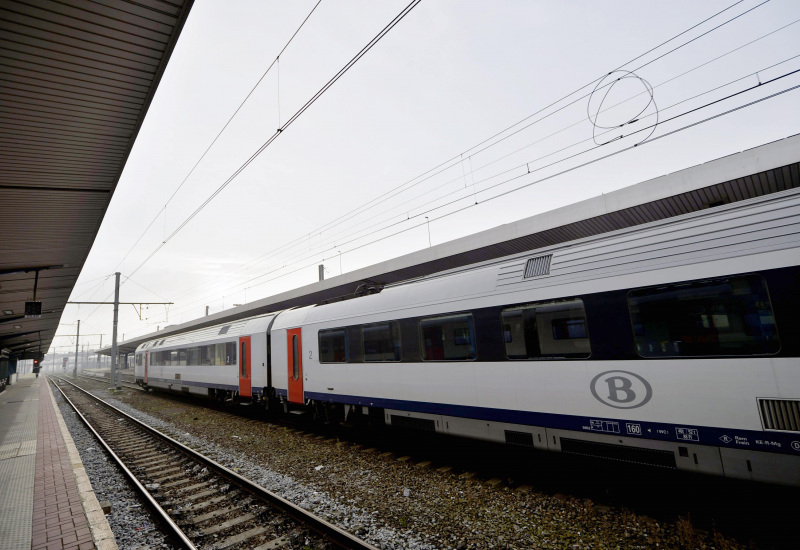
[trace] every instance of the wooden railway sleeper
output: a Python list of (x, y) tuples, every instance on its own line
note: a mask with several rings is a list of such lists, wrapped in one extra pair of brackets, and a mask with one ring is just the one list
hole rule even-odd
[(237, 525), (241, 524), (254, 519), (257, 515), (250, 513), (246, 513), (216, 525), (200, 530), (199, 533), (202, 536), (207, 536), (219, 533)]
[(149, 458), (141, 460), (131, 461), (131, 463), (134, 467), (141, 468), (150, 468), (151, 466), (156, 467), (161, 464), (172, 461), (176, 460), (176, 457), (172, 456), (163, 456), (163, 455), (159, 458)]
[(239, 547), (248, 540), (251, 540), (261, 535), (268, 530), (264, 527), (259, 526), (233, 536), (215, 544), (215, 548), (218, 550), (223, 550), (235, 547)]
[[(195, 516), (185, 520), (181, 523), (188, 525), (197, 525), (218, 517), (238, 510), (238, 507), (234, 506), (226, 506), (228, 507), (219, 508), (211, 512)], [(182, 512), (186, 513), (188, 512), (185, 508)]]
[[(219, 503), (227, 499), (227, 495), (210, 498), (210, 499), (186, 506), (185, 505), (183, 509), (185, 513), (194, 513)], [(204, 496), (210, 496), (216, 493), (216, 491), (208, 491), (202, 494)]]
[[(199, 483), (187, 487), (183, 487), (173, 490), (172, 492), (178, 495), (207, 487), (213, 487), (212, 490), (200, 494), (215, 494), (219, 492), (214, 483), (208, 481)], [(184, 496), (185, 500), (191, 500), (197, 498), (199, 498), (198, 495), (190, 495), (185, 497)]]

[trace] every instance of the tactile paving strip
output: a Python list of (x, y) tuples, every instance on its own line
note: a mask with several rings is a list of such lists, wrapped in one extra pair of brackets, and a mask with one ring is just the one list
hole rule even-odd
[(0, 436), (0, 504), (0, 550), (30, 550), (31, 538), (36, 441), (38, 429), (39, 391), (38, 381), (23, 380), (16, 385), (6, 389), (6, 399), (0, 402), (0, 419), (8, 423), (7, 428)]

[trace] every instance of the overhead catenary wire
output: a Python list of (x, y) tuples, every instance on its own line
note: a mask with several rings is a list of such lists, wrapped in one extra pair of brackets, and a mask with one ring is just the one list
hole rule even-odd
[[(339, 223), (350, 219), (368, 207), (392, 198), (400, 193), (418, 185), (422, 182), (451, 168), (459, 163), (465, 154), (475, 155), (484, 151), (528, 128), (532, 125), (542, 121), (589, 96), (589, 92), (582, 96), (526, 126), (480, 149), (477, 149), (533, 117), (544, 112), (585, 88), (589, 87), (605, 76), (603, 75), (533, 113), (457, 155), (396, 187), (374, 198), (327, 223), (281, 246), (272, 252), (279, 252), (291, 247), (308, 236), (320, 233)], [(745, 0), (740, 0), (676, 35), (619, 66), (617, 70), (643, 57), (738, 5)], [(703, 36), (726, 25), (744, 15), (771, 1), (765, 0), (752, 8), (727, 20), (701, 35), (679, 45), (667, 53), (672, 53)], [(638, 68), (652, 64), (651, 60)], [(269, 257), (272, 253), (267, 253), (260, 258)], [(667, 54), (663, 54), (656, 59), (662, 59)]]
[[(735, 3), (737, 4), (733, 4), (735, 5), (741, 3), (739, 2)], [(474, 171), (471, 171), (471, 176), (473, 172)], [(761, 5), (763, 4), (759, 4), (759, 6)], [(725, 8), (727, 9), (731, 8), (729, 7), (730, 8)], [(474, 186), (474, 181), (473, 184)], [(757, 5), (756, 7), (758, 7)], [(723, 11), (725, 11), (724, 9)], [(731, 5), (731, 7), (732, 7), (732, 6)], [(699, 24), (698, 23), (698, 25), (699, 25)], [(643, 55), (644, 55), (644, 54), (643, 53)], [(479, 166), (479, 168), (480, 168), (480, 167)], [(473, 175), (473, 177), (474, 177), (474, 176)], [(437, 217), (437, 219), (438, 219), (438, 218)]]
[[(587, 138), (566, 147), (536, 158), (527, 160), (526, 163), (514, 166), (504, 171), (495, 174), (486, 179), (490, 179), (516, 170), (527, 164), (534, 164), (553, 155), (580, 144), (587, 141), (591, 141), (591, 138)], [(721, 85), (675, 103), (664, 109), (665, 111), (686, 102), (728, 86), (752, 76), (755, 72), (750, 72), (745, 75)], [(335, 239), (337, 243), (341, 243), (343, 239), (368, 231), (380, 230), (380, 224), (375, 224), (356, 231), (346, 230), (330, 236), (328, 240)], [(460, 175), (448, 181), (411, 199), (392, 208), (397, 208), (404, 207), (406, 203), (412, 202), (425, 195), (448, 185), (453, 182), (462, 180), (464, 176)], [(793, 56), (778, 63), (764, 67), (759, 68), (757, 72), (762, 72), (796, 58), (798, 56)], [(473, 180), (472, 184), (473, 188), (472, 196), (478, 191), (475, 187), (477, 183), (482, 183), (488, 180), (480, 180), (476, 182), (474, 179), (474, 174), (476, 170), (470, 170)], [(387, 210), (383, 212), (379, 212), (363, 221), (362, 224), (374, 219), (379, 218), (387, 214)], [(322, 253), (318, 247), (311, 249), (310, 253), (315, 254)], [(479, 170), (497, 161), (491, 161), (478, 168)], [(274, 268), (270, 267), (266, 272), (268, 274), (274, 272)], [(320, 247), (327, 246), (331, 249), (329, 244), (321, 243)], [(676, 78), (672, 78), (664, 82), (673, 81)], [(291, 259), (300, 254), (297, 254), (286, 259)], [(567, 128), (574, 126), (577, 122), (568, 126)], [(656, 125), (652, 125), (650, 128), (654, 129)], [(685, 72), (684, 75), (692, 71), (691, 70)], [(441, 199), (434, 199), (434, 202)], [(616, 105), (618, 105), (625, 102), (621, 102)]]
[[(404, 187), (421, 178), (447, 165), (458, 161), (465, 155), (474, 155), (484, 150), (474, 151), (533, 117), (544, 112), (586, 88), (592, 85), (605, 76), (605, 74), (600, 76), (542, 108), (458, 154), (387, 192), (329, 222), (312, 231), (312, 234), (323, 230), (333, 223), (371, 204), (387, 194)], [(618, 70), (636, 61), (720, 15), (744, 1), (739, 0), (711, 16), (666, 40), (652, 48), (621, 65), (613, 70)], [(765, 0), (751, 9), (728, 20), (701, 35), (704, 36), (721, 27), (765, 4), (771, 0)], [(673, 53), (687, 44), (697, 39), (695, 38), (675, 48), (667, 53)], [(639, 69), (651, 63), (649, 62), (634, 70)], [(579, 101), (589, 95), (575, 100)], [(504, 140), (511, 136), (504, 136)], [(662, 59), (663, 55), (656, 59)]]
[[(285, 123), (263, 144), (219, 187), (167, 237), (130, 273), (129, 277), (133, 276), (201, 211), (245, 169), (284, 131), (296, 120), (334, 84), (378, 42), (416, 7), (423, 0), (413, 0), (371, 40)], [(321, 0), (319, 0), (312, 10), (284, 48), (277, 56), (277, 60), (302, 27), (319, 4)], [(144, 235), (143, 233), (133, 246), (135, 247)], [(158, 216), (147, 226), (150, 228)], [(225, 127), (230, 123), (236, 113), (235, 112)], [(117, 266), (118, 268), (127, 256), (127, 254)], [(212, 143), (203, 155), (204, 156), (213, 144)], [(220, 136), (224, 128), (214, 141)], [(98, 310), (95, 309), (89, 316)], [(202, 157), (195, 166), (201, 161)]]
[[(256, 258), (251, 259), (237, 267), (227, 272), (230, 273), (249, 268), (248, 266), (267, 258), (272, 257), (294, 246), (293, 245), (311, 235), (317, 234), (352, 218), (364, 209), (375, 205), (390, 199), (397, 195), (396, 191), (400, 190), (416, 180), (428, 176), (423, 181), (452, 167), (446, 165), (455, 159), (462, 163), (463, 155), (485, 144), (513, 128), (535, 116), (543, 112), (574, 94), (596, 82), (604, 77), (600, 77), (593, 80), (582, 87), (561, 98), (512, 125), (477, 144), (460, 155), (442, 163), (420, 175), (388, 191), (352, 210), (302, 236), (288, 242)], [(696, 28), (738, 5), (745, 0), (740, 0), (717, 12), (713, 15), (705, 19), (654, 47), (635, 57), (620, 66), (623, 67), (638, 60)], [(737, 19), (743, 15), (765, 4), (767, 2), (762, 2), (754, 7), (727, 20), (710, 30), (705, 32), (699, 36), (704, 36), (717, 29)], [(687, 44), (697, 40), (698, 36), (672, 49), (669, 53), (676, 51)], [(489, 147), (493, 146), (511, 136), (507, 136), (477, 152), (481, 152), (485, 150)], [(588, 94), (576, 99), (567, 105), (571, 105), (588, 96)], [(550, 116), (566, 107), (565, 106), (552, 113), (547, 116)], [(541, 122), (545, 117), (542, 117), (533, 123)], [(434, 171), (446, 166), (447, 167), (437, 172)], [(650, 65), (651, 61), (641, 66)], [(665, 57), (662, 54), (659, 59)]]
[[(577, 165), (517, 187), (483, 199), (480, 203), (485, 203), (559, 176), (630, 150), (665, 137), (778, 96), (798, 88), (799, 86), (794, 86), (722, 112), (656, 137), (647, 142), (638, 143)], [(664, 120), (663, 124), (716, 104), (798, 73), (799, 69), (784, 74), (780, 76), (689, 110)], [(352, 247), (346, 251), (350, 252), (377, 243), (400, 234), (424, 226), (426, 221), (413, 226), (401, 229), (392, 233)], [(308, 268), (315, 264), (307, 264), (247, 288), (253, 288)], [(556, 161), (547, 166), (543, 166), (540, 170), (563, 162), (601, 148), (601, 144)], [(477, 206), (473, 203), (443, 214), (433, 220), (433, 222)], [(441, 208), (465, 200), (464, 197), (446, 204), (419, 213), (413, 217), (419, 217), (432, 213)], [(483, 192), (517, 180), (529, 174), (525, 173), (511, 178), (480, 191)], [(268, 273), (241, 283), (237, 286), (255, 281), (287, 266), (283, 266)], [(629, 137), (634, 134), (646, 131), (652, 127), (647, 126), (624, 137)], [(345, 246), (356, 243), (351, 241), (339, 244), (339, 246)], [(397, 222), (391, 226), (398, 225), (403, 222)], [(294, 263), (301, 263), (302, 259)]]
[(177, 234), (241, 173), (291, 125), (304, 113), (332, 86), (389, 32), (417, 6), (423, 0), (413, 0), (405, 8), (370, 41), (341, 69), (268, 139), (238, 168), (199, 206), (161, 243), (130, 273), (131, 277), (142, 267)]
[[(198, 159), (184, 178), (167, 200), (163, 208), (157, 212), (155, 216), (114, 269), (115, 273), (131, 252), (138, 244), (158, 218), (163, 211), (166, 218), (166, 208), (183, 186), (188, 180), (234, 119), (276, 63), (279, 65), (280, 56), (283, 54), (318, 7), (322, 0), (318, 0), (286, 43), (242, 101)], [(280, 106), (278, 101), (278, 119), (280, 122)]]

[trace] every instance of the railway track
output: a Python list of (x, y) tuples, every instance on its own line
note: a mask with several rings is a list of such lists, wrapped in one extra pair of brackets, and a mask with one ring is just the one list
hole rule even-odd
[[(89, 374), (83, 373), (78, 373), (78, 379), (91, 381), (103, 384), (107, 387), (110, 382), (108, 377), (100, 375)], [(140, 386), (132, 382), (126, 381), (121, 382), (121, 387), (134, 390), (141, 391), (147, 391)], [(71, 377), (64, 377), (68, 379)]]
[(215, 550), (230, 548), (249, 548), (261, 550), (296, 549), (323, 549), (378, 550), (373, 546), (261, 487), (115, 408), (63, 378), (51, 377), (58, 389), (130, 479), (133, 487), (141, 493), (173, 540), (182, 547)]

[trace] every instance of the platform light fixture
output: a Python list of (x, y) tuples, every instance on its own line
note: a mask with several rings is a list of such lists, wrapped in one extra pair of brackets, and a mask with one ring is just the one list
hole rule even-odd
[(4, 315), (11, 315), (13, 314), (13, 310), (9, 309), (4, 309), (3, 312)]

